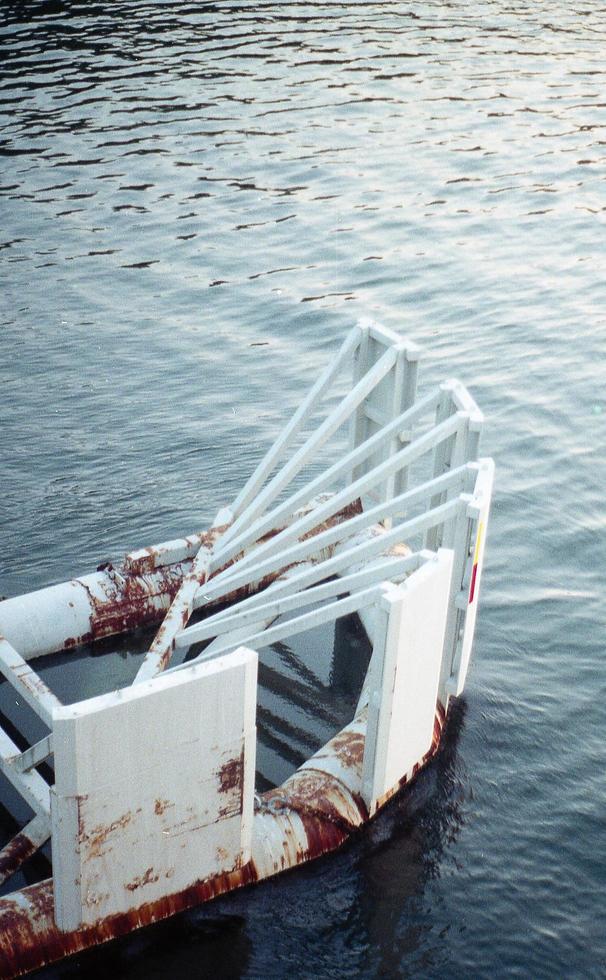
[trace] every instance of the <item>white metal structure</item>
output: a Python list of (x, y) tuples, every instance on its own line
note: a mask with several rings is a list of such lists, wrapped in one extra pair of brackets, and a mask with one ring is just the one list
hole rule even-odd
[[(3, 976), (23, 972), (2, 933), (3, 916), (18, 912), (41, 951), (37, 959), (23, 949), (21, 964), (40, 964), (124, 931), (124, 917), (137, 912), (133, 927), (229, 888), (258, 879), (328, 850), (364, 822), (436, 751), (450, 696), (463, 691), (473, 638), (493, 476), (492, 460), (477, 458), (482, 415), (462, 384), (450, 380), (417, 397), (418, 347), (373, 323), (362, 323), (352, 331), (232, 505), (219, 513), (210, 531), (129, 554), (121, 566), (0, 603), (0, 670), (46, 725), (49, 734), (22, 752), (0, 728), (0, 768), (32, 809), (32, 820), (0, 855), (0, 867), (6, 877), (52, 835), (54, 899), (49, 899), (47, 920), (40, 919), (41, 888), (34, 924), (26, 897), (0, 899), (0, 955), (7, 957)], [(354, 612), (360, 616), (374, 649), (353, 722), (278, 789), (254, 799), (256, 674), (258, 649)], [(64, 707), (26, 661), (159, 618), (165, 617), (131, 687)], [(334, 405), (330, 397), (345, 371), (354, 377), (348, 392)], [(53, 754), (55, 777), (52, 787), (37, 768)]]

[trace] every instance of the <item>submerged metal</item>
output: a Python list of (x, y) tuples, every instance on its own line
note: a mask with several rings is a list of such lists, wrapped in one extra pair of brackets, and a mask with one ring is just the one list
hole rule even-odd
[[(230, 508), (223, 509), (211, 530), (131, 553), (117, 567), (101, 566), (94, 574), (0, 603), (0, 670), (49, 729), (46, 736), (22, 752), (0, 728), (0, 767), (34, 813), (31, 821), (0, 853), (0, 875), (4, 881), (51, 837), (54, 877), (0, 899), (0, 974), (14, 977), (241, 886), (250, 884), (332, 851), (356, 832), (437, 752), (451, 697), (463, 689), (473, 637), (493, 476), (492, 460), (476, 460), (482, 416), (464, 387), (451, 381), (416, 399), (418, 348), (375, 324), (357, 326)], [(257, 649), (351, 613), (358, 613), (374, 650), (353, 720), (279, 787), (254, 794)], [(64, 707), (26, 661), (163, 620), (132, 686)], [(352, 389), (296, 450), (291, 446), (345, 364), (353, 363)], [(349, 427), (348, 446), (332, 452), (325, 467), (302, 484), (293, 482), (344, 424)], [(54, 758), (54, 784), (39, 767), (51, 754)], [(151, 762), (144, 746), (157, 746)]]
[[(348, 781), (354, 784), (361, 777), (364, 737), (354, 723), (329, 742), (318, 756), (310, 760), (309, 767), (299, 771), (278, 789), (266, 792), (258, 798), (255, 813), (253, 854), (247, 863), (231, 871), (195, 884), (186, 890), (71, 933), (62, 932), (55, 924), (52, 878), (25, 888), (16, 895), (0, 900), (0, 935), (6, 939), (0, 947), (0, 976), (13, 977), (128, 933), (236, 889), (251, 884), (321, 856), (339, 847), (370, 818), (362, 798), (333, 775), (312, 767), (315, 759), (319, 768), (324, 759), (335, 759), (348, 774)], [(437, 711), (431, 748), (412, 773), (404, 775), (383, 803), (406, 785), (438, 750), (446, 713), (440, 704)]]

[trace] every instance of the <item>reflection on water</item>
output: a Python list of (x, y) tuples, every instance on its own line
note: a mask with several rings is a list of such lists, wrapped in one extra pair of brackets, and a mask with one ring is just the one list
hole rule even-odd
[[(410, 335), (431, 352), (422, 372), (427, 382), (455, 374), (471, 387), (488, 418), (483, 447), (497, 458), (497, 490), (473, 669), (456, 757), (422, 777), (426, 803), (410, 818), (396, 807), (356, 844), (335, 858), (193, 915), (132, 940), (115, 954), (122, 975), (227, 969), (226, 975), (313, 975), (600, 976), (606, 955), (602, 909), (606, 862), (597, 846), (606, 791), (603, 740), (604, 533), (606, 292), (604, 280), (604, 20), (601, 5), (493, 0), (359, 3), (91, 3), (4, 0), (0, 14), (0, 226), (3, 525), (0, 592), (11, 595), (92, 569), (122, 551), (200, 529), (237, 490), (356, 316), (369, 314)], [(282, 752), (292, 766), (311, 749), (305, 686), (282, 647), (266, 663), (267, 699), (263, 701), (267, 781), (282, 779)], [(337, 728), (349, 700), (335, 677), (317, 674), (318, 738), (329, 728), (328, 694)], [(292, 731), (276, 724), (285, 703), (293, 714)], [(297, 682), (288, 696), (279, 675)]]

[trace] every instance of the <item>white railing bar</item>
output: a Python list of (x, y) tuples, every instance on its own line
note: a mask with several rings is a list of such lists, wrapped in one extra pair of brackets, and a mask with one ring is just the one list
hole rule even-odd
[(397, 354), (394, 348), (389, 348), (383, 355), (342, 400), (290, 459), (258, 494), (246, 510), (242, 511), (222, 537), (223, 542), (227, 543), (245, 526), (266, 510), (267, 507), (299, 472), (314, 454), (349, 417), (354, 410), (387, 374), (394, 365)]
[(359, 345), (363, 332), (357, 325), (349, 333), (336, 356), (318, 379), (289, 422), (255, 470), (229, 509), (235, 518), (243, 510), (258, 492), (260, 488), (277, 463), (284, 450), (289, 446), (299, 430), (309, 416), (315, 401), (320, 398), (337, 374), (348, 357), (352, 355)]
[(53, 739), (52, 732), (31, 746), (14, 759), (13, 764), (16, 770), (23, 773), (32, 769), (41, 763), (53, 753)]
[(19, 772), (14, 765), (14, 758), (22, 754), (4, 730), (0, 728), (0, 769), (17, 791), (25, 800), (35, 813), (42, 814), (48, 817), (50, 813), (50, 790), (48, 785), (35, 770), (23, 773)]
[[(350, 567), (358, 562), (380, 554), (394, 544), (399, 543), (398, 539), (410, 526), (401, 524), (396, 527), (369, 540), (365, 539), (360, 543), (333, 556), (300, 573), (289, 576), (289, 580), (282, 582), (274, 582), (271, 587), (273, 597), (304, 588), (338, 573), (341, 569)], [(466, 493), (421, 516), (428, 527), (437, 526), (455, 515), (460, 507), (465, 507), (470, 498)], [(194, 608), (198, 608), (212, 597), (201, 592), (194, 603)], [(258, 601), (259, 597), (254, 595), (241, 601), (241, 605)], [(418, 530), (416, 524), (421, 518), (415, 518), (412, 534)], [(220, 594), (229, 595), (229, 590)], [(229, 583), (231, 591), (234, 583)]]
[[(397, 526), (343, 553), (352, 555), (352, 564), (358, 556), (363, 560), (385, 551), (394, 544), (402, 542), (406, 535), (412, 535), (442, 522), (452, 516), (461, 505), (464, 494), (431, 511), (428, 511)], [(311, 538), (282, 553), (281, 558), (285, 567), (298, 562), (316, 550), (315, 538)], [(235, 577), (229, 584), (231, 592), (245, 584), (250, 584), (250, 570), (246, 570)], [(334, 574), (333, 567), (336, 556), (318, 564), (324, 571), (324, 579)], [(253, 570), (253, 581), (262, 579), (267, 573), (267, 567), (271, 562), (266, 562)], [(184, 637), (188, 631), (184, 630), (180, 635)], [(210, 598), (208, 594), (203, 598)], [(342, 559), (342, 554), (337, 557)]]
[[(357, 515), (352, 516), (312, 536), (318, 549), (350, 536), (355, 532), (406, 512), (410, 507), (429, 499), (438, 491), (462, 489), (466, 478), (466, 468), (462, 466), (394, 497), (387, 502), (381, 502)], [(229, 580), (230, 574), (257, 563), (266, 556), (273, 555), (279, 560), (283, 554), (282, 547), (287, 544), (298, 541), (303, 535), (331, 518), (366, 491), (353, 484), (345, 490), (326, 501), (291, 525), (245, 555), (235, 564), (215, 578), (212, 583)], [(391, 471), (387, 460), (370, 473), (360, 478), (358, 483), (366, 482), (366, 478), (377, 472), (369, 489), (384, 481), (384, 470)], [(405, 463), (410, 462), (407, 455)], [(411, 453), (413, 459), (418, 457)]]
[[(253, 646), (266, 646), (290, 636), (300, 633), (357, 611), (373, 603), (382, 593), (381, 587), (376, 585), (371, 588), (302, 615), (257, 633), (240, 636), (238, 642)], [(166, 673), (171, 673), (182, 669), (204, 660), (206, 651), (203, 651), (199, 656), (178, 666)], [(219, 644), (212, 652), (213, 657), (228, 651), (233, 648), (233, 644)]]
[(456, 379), (450, 379), (441, 384), (441, 388), (449, 393), (454, 404), (457, 409), (467, 412), (470, 417), (470, 421), (473, 427), (481, 427), (484, 421), (484, 416), (474, 399), (464, 385)]
[(0, 636), (0, 671), (31, 708), (35, 711), (48, 727), (52, 729), (52, 722), (53, 708), (62, 707), (61, 702), (43, 681), (4, 637)]
[[(275, 581), (268, 589), (251, 595), (239, 601), (237, 605), (238, 611), (254, 609), (265, 602), (270, 594), (272, 598), (294, 595), (338, 573), (342, 569), (347, 570), (352, 564), (351, 549), (347, 552), (343, 563), (339, 561), (341, 554), (335, 556), (327, 562), (315, 564), (286, 578)], [(399, 575), (407, 574), (417, 569), (423, 560), (427, 560), (424, 553), (416, 552), (400, 558), (388, 560), (398, 563)], [(215, 620), (230, 615), (232, 609), (228, 608), (213, 615)], [(386, 568), (386, 578), (389, 578), (388, 562), (382, 562)], [(329, 572), (326, 568), (328, 563), (331, 567)]]
[[(387, 578), (391, 581), (404, 577), (407, 573), (407, 567), (410, 563), (405, 559), (396, 559), (381, 563), (335, 580), (283, 597), (258, 605), (251, 609), (241, 611), (238, 605), (224, 611), (227, 615), (218, 614), (188, 628), (187, 637), (191, 644), (216, 636), (226, 631), (246, 626), (257, 619), (273, 619), (295, 609), (342, 594), (351, 594)], [(179, 638), (181, 634), (176, 634), (177, 646)]]
[[(270, 452), (245, 487), (246, 494), (237, 497), (237, 508), (240, 513), (225, 533), (224, 538), (233, 537), (242, 522), (251, 519), (263, 505), (263, 501), (272, 499), (305, 462), (306, 455), (316, 446), (322, 444), (341, 423), (338, 419), (351, 400), (362, 399), (366, 393), (365, 385), (374, 385), (390, 368), (388, 361), (396, 355), (388, 351), (358, 387), (350, 392), (339, 406), (312, 435), (305, 444), (262, 490), (259, 484), (260, 475), (266, 465), (272, 470), (276, 458), (275, 445), (282, 451), (286, 444), (281, 436)], [(193, 607), (193, 602), (200, 582), (205, 582), (208, 576), (210, 559), (208, 549), (203, 546), (195, 557), (190, 572), (184, 579), (147, 654), (133, 682), (139, 683), (154, 676), (166, 668), (172, 654), (174, 637), (180, 628), (189, 620)], [(344, 358), (357, 347), (362, 333), (355, 328), (342, 346), (337, 359), (337, 366), (333, 363), (323, 375), (323, 385), (327, 386), (338, 367), (340, 358)], [(294, 435), (311, 403), (309, 396), (301, 408), (308, 407), (305, 411), (295, 413), (295, 418), (284, 431), (287, 435), (287, 441)], [(255, 502), (243, 510), (242, 501), (250, 494)]]
[(210, 571), (214, 570), (244, 549), (249, 544), (276, 527), (278, 523), (294, 513), (297, 508), (313, 499), (320, 492), (333, 485), (335, 480), (363, 462), (403, 429), (411, 426), (424, 415), (435, 408), (440, 398), (440, 390), (436, 389), (355, 449), (330, 467), (267, 514), (260, 517), (236, 539), (230, 541), (226, 547), (223, 538), (218, 541), (211, 560)]
[[(160, 629), (143, 661), (135, 678), (135, 683), (151, 678), (167, 666), (172, 654), (174, 637), (188, 620), (196, 604), (195, 599), (196, 595), (207, 594), (206, 582), (212, 566), (208, 548), (201, 548), (194, 560), (189, 574), (185, 577)], [(418, 406), (417, 411), (422, 413), (428, 410), (432, 402), (441, 396), (439, 392), (433, 393)], [(224, 581), (233, 576), (237, 564), (214, 578), (215, 591), (219, 580)], [(303, 499), (309, 499), (310, 488), (306, 487), (303, 492)], [(361, 492), (354, 488), (352, 500)], [(395, 432), (400, 425), (390, 426)], [(269, 525), (275, 524), (275, 514)], [(372, 473), (366, 475), (365, 479), (372, 478)], [(222, 551), (222, 562), (227, 560)], [(345, 469), (352, 465), (348, 460)], [(240, 560), (248, 562), (248, 556)], [(255, 535), (262, 533), (257, 529)], [(241, 548), (239, 542), (236, 552)], [(411, 449), (411, 443), (406, 449)], [(314, 518), (312, 525), (317, 522)], [(214, 562), (219, 563), (218, 557)]]
[[(285, 542), (299, 537), (339, 511), (390, 475), (431, 449), (435, 445), (448, 438), (465, 422), (467, 417), (462, 413), (457, 413), (362, 476), (270, 540), (248, 552), (235, 564), (226, 569), (200, 587), (203, 595), (207, 598), (225, 594), (226, 589), (233, 591), (233, 582), (238, 581), (238, 587), (263, 576), (257, 574), (260, 567), (265, 575), (274, 570), (277, 562), (279, 566), (287, 564), (286, 554), (290, 555), (291, 551), (284, 552), (281, 548)], [(344, 536), (344, 529), (355, 517), (336, 525), (337, 533), (333, 527), (295, 546), (306, 548), (305, 555), (313, 554), (320, 547), (319, 542), (326, 542), (331, 531), (334, 541)], [(375, 523), (377, 518), (386, 515), (386, 508), (395, 506), (393, 501), (388, 504), (383, 503), (359, 516), (360, 524), (369, 513), (374, 515), (371, 523)], [(424, 486), (408, 493), (425, 495), (428, 487)], [(259, 563), (265, 555), (273, 555), (273, 560)], [(399, 498), (396, 508), (402, 504)], [(255, 567), (247, 572), (251, 565)]]

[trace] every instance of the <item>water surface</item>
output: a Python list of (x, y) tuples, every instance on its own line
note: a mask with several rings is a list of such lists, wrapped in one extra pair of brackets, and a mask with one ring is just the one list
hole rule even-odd
[(497, 485), (472, 672), (442, 758), (350, 847), (329, 859), (48, 971), (46, 975), (284, 977), (472, 976), (599, 977), (606, 975), (604, 710), (606, 411), (605, 61), (606, 24), (601, 4), (490, 0), (444, 3), (133, 3), (6, 2), (0, 14), (0, 222), (3, 533), (0, 592), (9, 596), (90, 570), (125, 550), (199, 529), (235, 492), (357, 317), (367, 314), (409, 335), (429, 352), (422, 373), (427, 383), (456, 375), (471, 388), (488, 417), (482, 447), (497, 460)]

